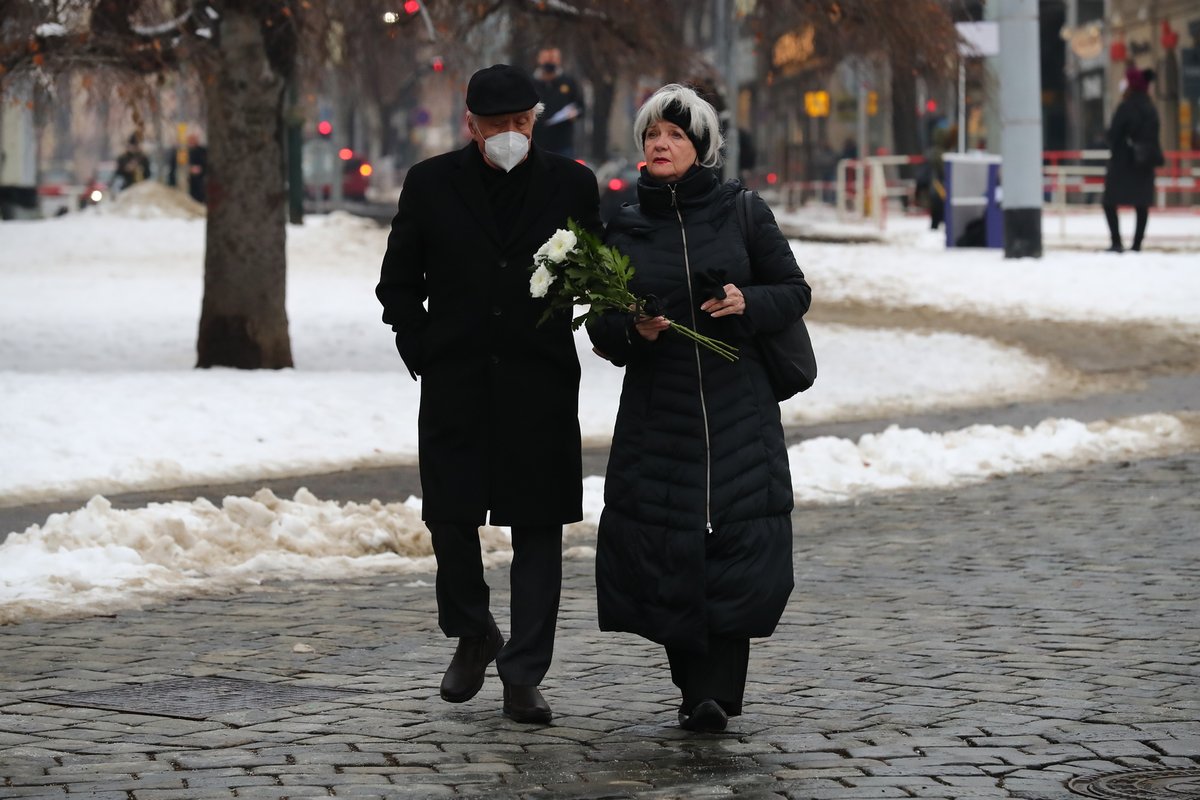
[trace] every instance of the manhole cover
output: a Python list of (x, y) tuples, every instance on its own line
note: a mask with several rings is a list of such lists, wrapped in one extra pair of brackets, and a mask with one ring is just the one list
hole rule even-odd
[(218, 677), (193, 677), (141, 684), (127, 685), (105, 690), (70, 693), (38, 698), (39, 702), (67, 706), (98, 708), (140, 714), (201, 720), (217, 714), (248, 709), (274, 708), (315, 701), (337, 701), (360, 692), (353, 690), (302, 686)]
[(1072, 778), (1067, 784), (1069, 790), (1083, 796), (1116, 800), (1200, 800), (1200, 768), (1182, 768), (1178, 769), (1151, 769)]

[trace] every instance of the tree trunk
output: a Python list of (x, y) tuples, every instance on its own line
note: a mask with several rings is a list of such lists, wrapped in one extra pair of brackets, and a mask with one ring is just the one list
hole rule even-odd
[(208, 216), (206, 235), (205, 281), (197, 348), (197, 367), (223, 366), (250, 369), (293, 367), (285, 305), (286, 275), (286, 197), (282, 137), (285, 78), (272, 67), (258, 18), (244, 9), (224, 8), (214, 76), (206, 83), (209, 159), (207, 182)]

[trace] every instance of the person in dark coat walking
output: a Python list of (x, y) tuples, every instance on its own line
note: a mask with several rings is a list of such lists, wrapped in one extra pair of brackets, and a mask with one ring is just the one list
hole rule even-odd
[(547, 47), (539, 51), (537, 58), (538, 65), (534, 75), (535, 85), (545, 109), (544, 114), (536, 121), (533, 133), (533, 139), (540, 149), (575, 159), (575, 131), (576, 121), (581, 118), (585, 110), (584, 96), (574, 78), (564, 73), (562, 67), (563, 56), (558, 47)]
[(118, 157), (114, 174), (111, 183), (116, 191), (120, 191), (151, 177), (151, 170), (149, 158), (142, 148), (140, 136), (132, 133), (127, 140), (127, 147)]
[(1109, 159), (1105, 179), (1102, 203), (1111, 238), (1109, 252), (1119, 253), (1124, 250), (1120, 233), (1117, 212), (1118, 206), (1134, 206), (1136, 215), (1136, 224), (1131, 250), (1141, 251), (1150, 209), (1155, 197), (1155, 168), (1164, 163), (1159, 140), (1160, 124), (1157, 111), (1147, 91), (1154, 72), (1130, 66), (1125, 77), (1127, 85), (1123, 98), (1115, 110), (1108, 131)]
[[(436, 586), (440, 628), (459, 643), (440, 687), (443, 700), (462, 703), (477, 695), (493, 658), (504, 686), (504, 714), (519, 722), (549, 723), (552, 712), (538, 688), (551, 663), (561, 584), (562, 525), (582, 518), (581, 448), (577, 413), (580, 372), (569, 314), (537, 324), (547, 302), (529, 296), (529, 273), (535, 252), (569, 217), (598, 232), (598, 185), (591, 170), (531, 145), (533, 123), (541, 108), (532, 79), (512, 66), (500, 64), (475, 72), (466, 88), (467, 122), (472, 140), (465, 148), (418, 163), (407, 174), (394, 219), (376, 293), (405, 365), (421, 383), (418, 431), (424, 521), (430, 530), (438, 568)], [(488, 522), (512, 529), (511, 634), (506, 645), (490, 610), (477, 527)]]
[[(605, 505), (599, 525), (596, 564), (600, 628), (635, 633), (665, 646), (673, 681), (682, 693), (678, 722), (687, 730), (723, 730), (729, 717), (741, 714), (751, 638), (772, 635), (793, 587), (791, 517), (793, 492), (780, 413), (752, 335), (784, 329), (807, 312), (812, 293), (767, 205), (756, 195), (750, 207), (748, 238), (744, 238), (734, 206), (740, 183), (722, 183), (716, 173), (722, 142), (716, 111), (690, 88), (671, 83), (653, 94), (635, 117), (635, 137), (647, 161), (638, 183), (638, 204), (627, 207), (609, 223), (605, 240), (630, 257), (635, 272), (629, 288), (640, 297), (658, 299), (661, 317), (607, 311), (587, 327), (597, 352), (626, 369), (605, 482)], [(670, 329), (671, 319), (739, 348), (739, 358), (731, 363)]]

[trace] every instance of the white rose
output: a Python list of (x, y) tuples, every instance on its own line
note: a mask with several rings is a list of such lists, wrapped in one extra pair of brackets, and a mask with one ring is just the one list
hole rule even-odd
[(544, 246), (546, 248), (545, 257), (554, 263), (560, 263), (576, 248), (577, 238), (575, 234), (569, 230), (559, 228)]
[(551, 284), (555, 281), (556, 276), (552, 274), (546, 266), (542, 265), (537, 268), (533, 273), (530, 280), (530, 293), (532, 297), (537, 298), (545, 297)]

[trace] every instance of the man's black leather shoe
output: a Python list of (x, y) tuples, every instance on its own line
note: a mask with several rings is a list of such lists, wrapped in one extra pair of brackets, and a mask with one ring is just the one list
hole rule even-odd
[(686, 730), (698, 732), (719, 732), (725, 730), (728, 719), (727, 715), (723, 708), (714, 700), (704, 700), (695, 706), (690, 714), (679, 712), (679, 725)]
[(453, 703), (466, 702), (475, 696), (482, 688), (488, 664), (494, 659), (505, 642), (494, 620), (490, 619), (490, 629), (487, 635), (479, 637), (461, 637), (452, 660), (441, 682), (440, 695), (443, 700)]
[(538, 687), (515, 686), (504, 684), (503, 711), (505, 716), (517, 722), (535, 724), (550, 724), (552, 717), (552, 713), (548, 704), (542, 696)]

